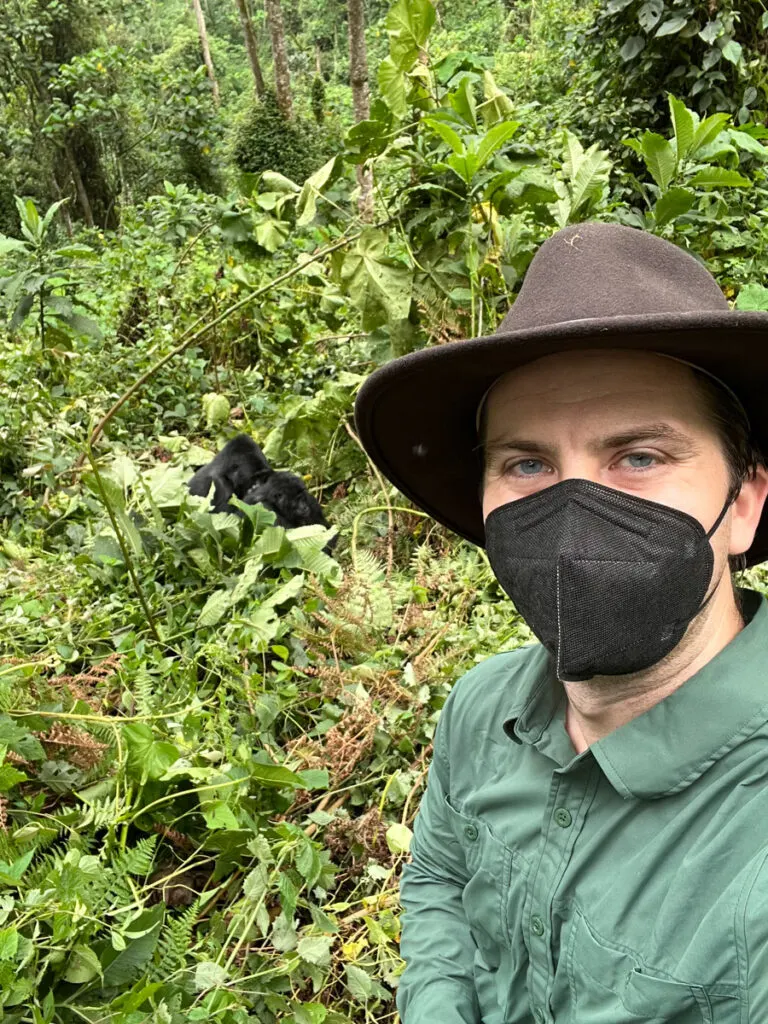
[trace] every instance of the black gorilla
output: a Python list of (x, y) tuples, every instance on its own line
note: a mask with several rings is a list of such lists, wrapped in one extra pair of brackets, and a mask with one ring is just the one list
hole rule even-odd
[(251, 505), (260, 504), (276, 514), (276, 524), (287, 528), (315, 524), (328, 525), (319, 502), (307, 490), (302, 480), (291, 472), (273, 472), (256, 482), (248, 491), (242, 500)]
[[(288, 528), (317, 524), (328, 527), (320, 504), (308, 491), (301, 479), (293, 473), (273, 470), (258, 445), (247, 435), (241, 434), (229, 441), (210, 463), (198, 470), (188, 483), (190, 493), (205, 496), (213, 482), (215, 488), (212, 512), (231, 512), (242, 517), (242, 512), (228, 503), (233, 494), (249, 505), (260, 504), (275, 513), (277, 525)], [(329, 553), (337, 541), (334, 536), (323, 549)]]
[(189, 482), (188, 487), (191, 494), (202, 496), (207, 495), (212, 483), (214, 487), (212, 512), (233, 512), (240, 514), (228, 501), (233, 494), (242, 500), (256, 481), (272, 473), (271, 468), (259, 446), (248, 435), (240, 434), (228, 442), (220, 452), (208, 464), (197, 470)]

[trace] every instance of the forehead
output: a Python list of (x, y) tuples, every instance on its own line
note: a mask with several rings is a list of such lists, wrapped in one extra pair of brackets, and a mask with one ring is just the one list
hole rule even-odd
[(531, 362), (498, 378), (487, 394), (485, 411), (490, 429), (516, 428), (528, 423), (547, 424), (563, 419), (593, 420), (615, 420), (626, 415), (663, 415), (694, 426), (706, 424), (706, 408), (691, 367), (678, 361), (652, 352), (612, 350), (589, 350), (580, 352), (560, 353)]

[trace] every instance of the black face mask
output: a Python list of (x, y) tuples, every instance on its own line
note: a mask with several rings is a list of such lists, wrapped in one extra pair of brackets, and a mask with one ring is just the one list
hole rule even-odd
[(686, 513), (582, 479), (569, 479), (494, 509), (485, 521), (486, 547), (492, 571), (536, 636), (556, 658), (558, 677), (564, 681), (582, 681), (597, 675), (619, 675), (640, 671), (660, 661), (679, 643), (692, 619), (705, 607), (715, 556), (709, 542), (736, 495), (733, 491), (708, 534), (697, 520)]

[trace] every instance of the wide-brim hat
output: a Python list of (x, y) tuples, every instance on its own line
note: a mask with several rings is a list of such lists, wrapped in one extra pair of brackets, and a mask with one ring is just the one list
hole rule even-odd
[[(733, 311), (716, 281), (697, 259), (674, 244), (643, 231), (621, 225), (587, 222), (557, 231), (536, 251), (518, 296), (495, 334), (431, 347), (390, 361), (371, 375), (359, 391), (355, 407), (356, 426), (362, 443), (379, 470), (419, 507), (464, 538), (484, 547), (484, 529), (481, 502), (482, 463), (476, 420), (479, 404), (493, 382), (505, 373), (549, 354), (578, 350), (612, 349), (645, 350), (680, 359), (715, 376), (734, 392), (746, 411), (755, 443), (768, 456), (768, 312)], [(768, 559), (768, 511), (764, 513), (747, 557), (748, 566)]]

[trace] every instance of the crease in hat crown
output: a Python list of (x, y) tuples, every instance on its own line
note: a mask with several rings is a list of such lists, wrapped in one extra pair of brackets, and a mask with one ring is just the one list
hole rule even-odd
[(728, 301), (712, 276), (693, 256), (672, 243), (643, 231), (621, 225), (587, 222), (560, 230), (540, 246), (531, 262), (517, 298), (497, 329), (496, 334), (580, 320), (628, 316), (729, 311)]

